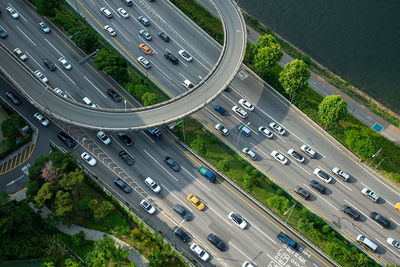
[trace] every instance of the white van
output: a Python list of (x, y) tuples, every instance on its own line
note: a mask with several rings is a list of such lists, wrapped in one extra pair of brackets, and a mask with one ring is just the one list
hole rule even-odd
[(151, 63), (145, 58), (142, 56), (141, 56), (137, 58), (138, 62), (145, 68), (147, 69), (151, 67)]
[(357, 241), (358, 241), (362, 244), (366, 246), (366, 247), (374, 252), (375, 250), (376, 252), (377, 246), (373, 241), (372, 241), (368, 238), (362, 235), (358, 235), (357, 237)]

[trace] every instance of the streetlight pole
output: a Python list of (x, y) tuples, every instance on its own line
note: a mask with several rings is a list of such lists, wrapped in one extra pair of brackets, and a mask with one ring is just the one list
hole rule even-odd
[[(292, 97), (292, 94), (288, 93), (290, 94), (291, 102), (290, 100), (291, 105), (294, 98), (294, 93)], [(284, 90), (287, 92), (292, 88), (292, 87), (293, 86), (290, 87)]]
[(372, 155), (372, 159), (369, 165), (369, 168), (377, 156), (380, 152), (382, 148), (380, 148), (376, 153)]
[(285, 213), (284, 211), (284, 215), (285, 215), (290, 211), (289, 215), (286, 220), (286, 224), (287, 223), (291, 215), (293, 210), (296, 205), (297, 204), (294, 204), (290, 207), (292, 208), (289, 208)]

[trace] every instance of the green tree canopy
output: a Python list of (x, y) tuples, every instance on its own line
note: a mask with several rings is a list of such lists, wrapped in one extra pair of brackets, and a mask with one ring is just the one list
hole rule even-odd
[(79, 47), (85, 52), (89, 54), (93, 52), (99, 47), (98, 40), (98, 36), (97, 34), (92, 28), (88, 27), (81, 27), (76, 29), (80, 31), (80, 33), (72, 37), (72, 39), (76, 44)]
[(143, 105), (145, 106), (149, 106), (155, 104), (159, 102), (159, 99), (156, 94), (148, 92), (146, 92), (142, 95)]
[(39, 208), (43, 207), (49, 199), (50, 200), (53, 196), (53, 192), (54, 194), (55, 189), (52, 183), (50, 182), (45, 182), (42, 186), (38, 191), (36, 197), (35, 195), (34, 199), (36, 203)]
[(54, 213), (58, 216), (64, 218), (62, 219), (66, 219), (70, 216), (73, 209), (72, 204), (72, 200), (71, 200), (69, 192), (63, 192), (62, 190), (58, 190), (60, 191), (57, 191), (56, 196), (54, 203), (54, 209), (55, 207)]
[(74, 171), (66, 173), (64, 173), (63, 177), (60, 181), (60, 186), (67, 191), (77, 191), (82, 183), (84, 179), (84, 174), (82, 170), (80, 169), (75, 169)]
[(1, 129), (4, 137), (5, 137), (13, 141), (15, 141), (18, 136), (20, 135), (18, 129), (22, 127), (22, 122), (18, 114), (12, 114), (7, 118), (2, 121), (1, 125)]
[(105, 266), (103, 267), (109, 266), (110, 262), (115, 263), (118, 265), (125, 262), (129, 254), (129, 250), (125, 250), (119, 247), (116, 247), (113, 241), (110, 237), (106, 236), (100, 240), (96, 241), (93, 250), (88, 254), (86, 261), (86, 265), (96, 267)]
[(357, 128), (353, 128), (345, 131), (346, 138), (345, 141), (346, 145), (352, 150), (362, 157), (366, 159), (367, 158), (371, 158), (371, 156), (375, 153), (376, 149), (377, 148), (371, 135), (368, 133)]
[(279, 76), (279, 80), (283, 88), (291, 95), (293, 95), (300, 90), (305, 89), (308, 85), (308, 80), (310, 76), (310, 72), (307, 65), (301, 60), (295, 59), (285, 65), (284, 69), (280, 72)]
[(325, 126), (325, 129), (328, 125), (339, 122), (342, 119), (346, 117), (348, 113), (347, 108), (347, 104), (342, 98), (340, 95), (328, 95), (330, 96), (326, 96), (319, 106), (319, 114), (322, 122)]
[(272, 35), (267, 34), (262, 36), (253, 44), (251, 48), (251, 52), (252, 62), (258, 71), (263, 72), (267, 70), (278, 62), (282, 56), (281, 48), (279, 43), (275, 39)]
[(34, 3), (37, 9), (37, 11), (40, 15), (47, 16), (53, 16), (55, 13), (55, 8), (57, 8), (59, 4), (60, 3), (56, 0), (34, 0)]
[(207, 148), (204, 139), (199, 135), (197, 135), (196, 139), (194, 139), (190, 145), (192, 149), (196, 152), (200, 154), (204, 154), (207, 150)]

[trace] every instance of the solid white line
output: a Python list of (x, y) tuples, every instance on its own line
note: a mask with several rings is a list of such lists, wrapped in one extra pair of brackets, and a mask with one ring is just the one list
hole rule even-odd
[(155, 141), (144, 132), (146, 130), (141, 130), (141, 131), (145, 137), (146, 136), (154, 145)]
[(226, 219), (213, 209), (203, 200), (203, 201), (207, 206), (207, 208), (214, 212), (214, 213), (229, 225), (231, 225), (229, 221), (226, 220)]
[(185, 203), (180, 199), (182, 198), (178, 198), (173, 192), (172, 194), (172, 191), (167, 188), (168, 187), (163, 184), (161, 184), (172, 196), (176, 198), (177, 202), (178, 201), (183, 205), (189, 210), (192, 212), (191, 207), (187, 206), (186, 203), (185, 201)]
[(18, 30), (31, 42), (34, 46), (37, 46), (35, 42), (32, 42), (34, 41), (30, 39), (17, 25)]
[(45, 70), (42, 66), (42, 65), (37, 62), (34, 58), (35, 57), (32, 57), (28, 52), (24, 52), (40, 67), (44, 72)]
[(169, 172), (153, 157), (144, 149), (142, 150), (156, 163), (167, 173), (176, 181), (178, 182), (180, 181), (176, 178)]
[(11, 6), (20, 16), (21, 17), (25, 20), (26, 23), (27, 21), (21, 13), (16, 10), (18, 9), (14, 8), (8, 1), (9, 6)]
[(198, 178), (197, 180), (197, 177), (193, 176), (190, 172), (183, 167), (180, 167), (187, 172), (191, 177), (197, 181), (204, 187), (211, 192), (212, 190), (201, 182)]
[(224, 94), (221, 95), (224, 97), (235, 105), (239, 105), (238, 104), (229, 98)]
[(379, 239), (375, 238), (375, 240), (382, 244), (385, 248), (389, 249), (390, 251), (396, 255), (396, 257), (398, 257), (398, 253), (392, 250), (390, 246), (387, 245), (387, 242), (381, 242)]
[(130, 42), (131, 40), (124, 34), (123, 33), (114, 23), (111, 23), (116, 30), (117, 28), (117, 32), (122, 35)]
[(53, 46), (50, 41), (48, 41), (45, 37), (45, 41), (52, 47), (53, 47), (53, 49), (57, 51), (62, 57), (64, 57), (62, 53)]
[(340, 178), (336, 178), (335, 176), (336, 181), (343, 185), (345, 187), (349, 190), (352, 191), (352, 189), (351, 189), (346, 185), (342, 182)]
[(240, 249), (235, 245), (233, 244), (234, 243), (229, 241), (228, 243), (238, 250), (241, 254), (245, 256), (248, 260), (251, 260), (251, 258), (247, 255)]
[(266, 237), (275, 244), (276, 244), (275, 240), (270, 237), (262, 231), (254, 224), (252, 223), (248, 220), (245, 220), (250, 223), (251, 227), (253, 227)]
[(157, 68), (162, 74), (170, 80), (172, 81), (172, 79), (161, 69), (155, 65), (153, 63), (153, 66)]
[(223, 120), (221, 119), (210, 110), (210, 109), (206, 107), (203, 109), (206, 109), (210, 114), (211, 115), (217, 119), (221, 122), (223, 122)]
[[(322, 200), (324, 200), (326, 202), (337, 211), (338, 211), (340, 210), (333, 205), (327, 200), (321, 196), (320, 196)], [(309, 190), (313, 191), (315, 190), (313, 190), (307, 185), (303, 183), (303, 185), (309, 189)], [(320, 195), (322, 195), (321, 193)]]
[(112, 11), (118, 15), (118, 13), (106, 2), (108, 1), (104, 1), (104, 2)]
[(311, 175), (311, 173), (304, 169), (301, 165), (301, 163), (299, 163), (294, 159), (290, 161), (292, 162), (290, 163), (294, 163), (296, 165), (309, 175)]
[(14, 184), (15, 182), (23, 178), (25, 175), (23, 175), (18, 178), (14, 180), (13, 180), (7, 184), (5, 185), (8, 186)]
[(86, 76), (82, 76), (98, 91), (98, 93), (99, 91), (101, 95), (105, 98), (108, 98), (102, 93), (104, 92), (102, 92), (89, 80)]
[(399, 227), (400, 225), (400, 224), (396, 222), (397, 221), (390, 217), (388, 218), (392, 220), (391, 221), (398, 225)]
[(270, 159), (272, 158), (267, 154), (257, 147), (252, 143), (250, 141), (250, 143), (253, 147), (254, 148), (258, 151), (263, 154)]
[[(348, 201), (345, 199), (344, 198), (344, 202), (345, 202), (351, 206), (353, 208), (355, 208), (354, 203), (352, 203)], [(357, 207), (357, 211), (364, 215), (368, 220), (369, 216), (367, 215), (358, 208)]]
[(71, 81), (75, 86), (76, 84), (65, 72), (61, 70), (61, 68), (58, 69)]

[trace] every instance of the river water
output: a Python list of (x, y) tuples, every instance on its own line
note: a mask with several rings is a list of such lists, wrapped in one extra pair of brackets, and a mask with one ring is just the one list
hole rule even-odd
[(239, 5), (248, 12), (256, 17), (264, 24), (309, 55), (323, 65), (328, 67), (345, 79), (350, 81), (360, 89), (398, 113), (400, 113), (400, 0), (240, 0)]

